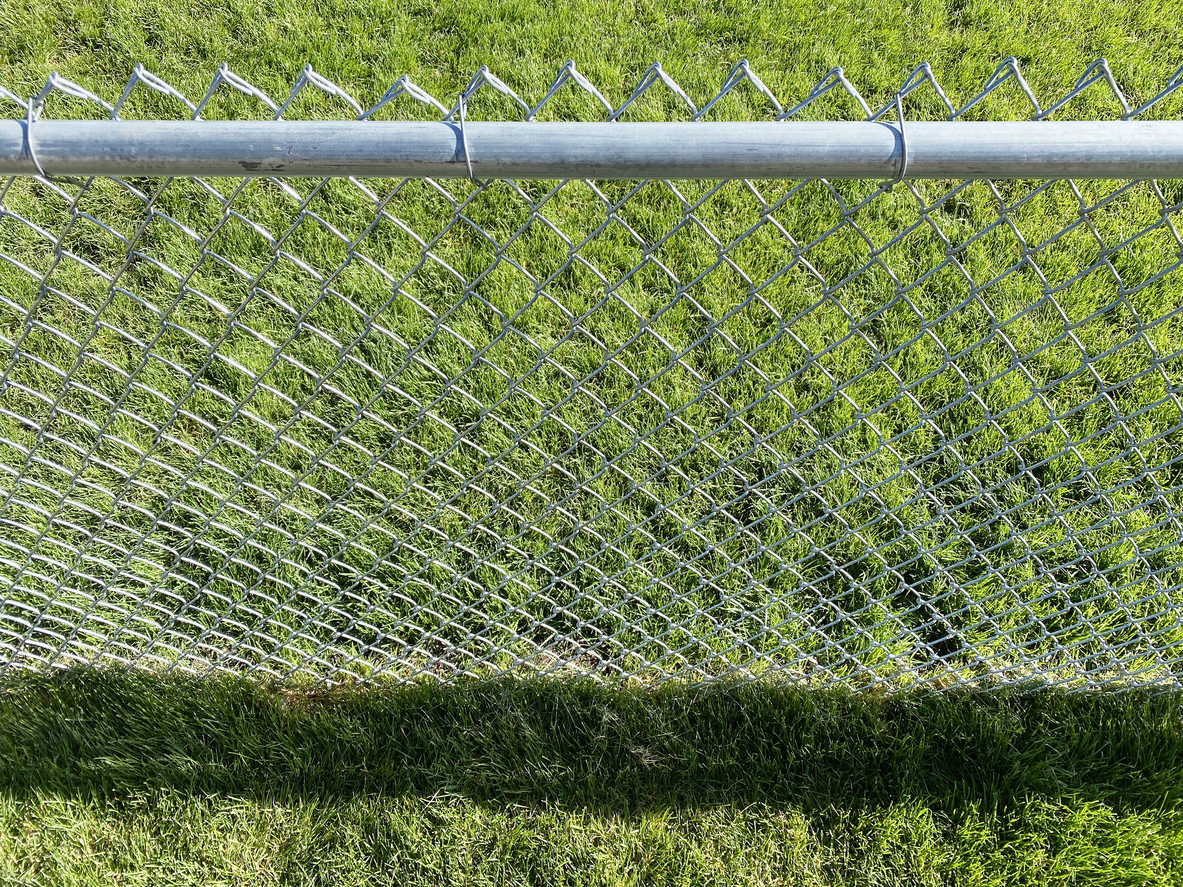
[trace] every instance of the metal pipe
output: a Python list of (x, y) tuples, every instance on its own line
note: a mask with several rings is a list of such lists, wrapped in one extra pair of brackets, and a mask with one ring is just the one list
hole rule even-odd
[(893, 178), (898, 174), (906, 146), (908, 179), (1033, 178), (1183, 178), (1183, 121), (1033, 122), (908, 122), (902, 133), (896, 124), (877, 122), (787, 122), (559, 123), (453, 122), (125, 121), (37, 120), (28, 132), (23, 119), (0, 121), (0, 175), (45, 174), (84, 176), (307, 176), (468, 177), (468, 159), (475, 178), (542, 179)]

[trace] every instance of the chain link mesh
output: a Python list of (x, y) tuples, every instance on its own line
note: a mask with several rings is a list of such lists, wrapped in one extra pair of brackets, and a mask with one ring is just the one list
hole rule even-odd
[[(0, 192), (0, 657), (3, 669), (115, 664), (335, 680), (550, 672), (642, 680), (773, 675), (818, 685), (889, 686), (1031, 679), (1072, 686), (1178, 684), (1183, 671), (1180, 541), (1183, 537), (1183, 337), (1179, 182), (958, 182), (740, 181), (684, 182), (7, 178)], [(568, 63), (534, 105), (483, 68), (450, 108), (403, 77), (369, 109), (309, 68), (280, 103), (224, 67), (196, 103), (140, 67), (114, 105), (55, 75), (30, 103), (0, 89), (21, 116), (60, 106), (72, 116), (454, 117), (463, 102), (469, 119), (715, 119), (741, 91), (770, 117), (895, 116), (895, 95), (876, 112), (837, 68), (802, 102), (784, 105), (743, 62), (701, 108), (656, 64), (617, 106)], [(1066, 113), (1081, 92), (1107, 89), (1119, 117), (1171, 115), (1183, 69), (1146, 102), (1127, 101), (1102, 60), (1045, 109), (1008, 59), (969, 102), (956, 108), (924, 65), (897, 92), (910, 119), (981, 115), (1001, 90), (1025, 97), (1035, 118)]]

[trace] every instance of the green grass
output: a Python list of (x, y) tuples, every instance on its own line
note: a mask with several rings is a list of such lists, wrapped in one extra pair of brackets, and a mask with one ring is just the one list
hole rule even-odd
[(226, 679), (160, 679), (147, 675), (92, 671), (7, 681), (0, 697), (0, 877), (7, 883), (148, 883), (164, 877), (172, 883), (765, 884), (1173, 884), (1183, 875), (1183, 705), (1177, 695), (1067, 695), (1049, 690), (874, 696), (751, 685), (628, 691), (575, 682), (524, 682), (324, 691), (272, 688)]
[[(801, 684), (945, 682), (1003, 668), (1011, 678), (1150, 680), (1178, 672), (1178, 656), (1151, 652), (1183, 641), (1169, 593), (1178, 576), (1179, 276), (1154, 277), (1179, 255), (1148, 185), (1011, 183), (918, 183), (931, 223), (914, 228), (918, 200), (904, 187), (874, 198), (842, 229), (803, 251), (820, 278), (802, 268), (786, 238), (767, 223), (728, 250), (729, 268), (681, 203), (725, 245), (760, 220), (760, 199), (736, 183), (647, 184), (567, 263), (564, 240), (542, 224), (517, 233), (550, 185), (446, 184), (469, 220), (449, 229), (450, 203), (424, 183), (366, 182), (385, 209), (348, 182), (326, 184), (305, 207), (268, 182), (249, 183), (232, 207), (281, 241), (285, 258), (269, 265), (267, 239), (188, 181), (165, 187), (145, 228), (142, 199), (159, 181), (50, 188), (18, 180), (4, 194), (0, 230), (0, 260), (0, 335), (9, 353), (0, 400), (0, 563), (7, 623), (38, 621), (41, 632), (4, 635), (28, 663), (147, 654), (144, 663), (348, 674), (477, 671), (572, 662), (575, 670), (638, 676), (783, 668)], [(1177, 883), (1181, 875), (1179, 710), (1177, 697), (973, 693), (859, 698), (764, 685), (703, 691), (524, 684), (330, 693), (94, 673), (57, 679), (9, 677), (0, 700), (0, 869), (11, 882), (155, 881), (573, 883)], [(1004, 56), (1013, 55), (1045, 108), (1103, 55), (1134, 105), (1155, 96), (1179, 63), (1174, 6), (1162, 3), (575, 3), (77, 3), (10, 0), (0, 11), (0, 86), (34, 94), (52, 69), (111, 100), (139, 61), (196, 100), (221, 63), (281, 100), (306, 62), (368, 104), (404, 74), (447, 103), (482, 64), (535, 102), (568, 57), (616, 104), (657, 60), (702, 106), (740, 57), (788, 104), (839, 64), (876, 107), (925, 59), (956, 106), (972, 97)], [(803, 245), (829, 229), (874, 184), (757, 183), (775, 221)], [(575, 243), (597, 231), (631, 184), (575, 185), (546, 198), (542, 214)], [(972, 110), (975, 119), (1022, 119), (1031, 109), (1012, 82)], [(770, 106), (743, 86), (712, 110), (714, 119), (765, 119)], [(1056, 116), (1114, 117), (1117, 103), (1096, 84)], [(596, 103), (568, 87), (539, 118), (595, 118)], [(208, 117), (257, 117), (262, 105), (223, 88), (206, 108)], [(181, 105), (139, 88), (124, 116), (177, 116)], [(666, 119), (686, 112), (656, 90), (632, 108), (631, 119)], [(307, 90), (288, 116), (337, 118), (345, 106)], [(473, 119), (514, 115), (512, 104), (485, 89), (470, 104)], [(858, 109), (833, 92), (807, 114), (848, 118)], [(911, 120), (942, 113), (925, 88), (908, 100)], [(94, 115), (94, 107), (54, 95), (46, 113)], [(1083, 198), (1092, 224), (1045, 243), (1075, 221)], [(431, 116), (404, 98), (382, 114)], [(1151, 115), (1179, 118), (1183, 89)], [(407, 229), (435, 239), (429, 263)], [(1168, 206), (1183, 199), (1178, 182), (1161, 183)], [(1100, 241), (1120, 248), (1095, 273)], [(28, 221), (62, 240), (62, 258)], [(649, 265), (627, 226), (654, 247)], [(371, 262), (353, 262), (336, 230)], [(203, 256), (179, 224), (207, 240)]]

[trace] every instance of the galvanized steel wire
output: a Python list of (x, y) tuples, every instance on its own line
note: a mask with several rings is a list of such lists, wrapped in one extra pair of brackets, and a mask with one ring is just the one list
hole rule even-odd
[[(472, 181), (466, 133), (463, 180), (8, 177), (0, 185), (0, 615), (0, 669), (116, 665), (335, 681), (544, 673), (654, 682), (739, 675), (863, 687), (1035, 680), (1074, 687), (1178, 684), (1183, 675), (1181, 374), (1178, 182), (914, 182), (899, 174), (882, 182)], [(533, 105), (483, 67), (450, 107), (403, 78), (369, 108), (309, 68), (280, 102), (223, 67), (197, 102), (140, 67), (114, 104), (56, 75), (29, 101), (0, 89), (24, 120), (31, 151), (47, 102), (115, 120), (146, 93), (200, 119), (229, 92), (276, 119), (293, 116), (310, 91), (360, 121), (416, 108), (469, 127), (490, 92), (533, 121), (572, 89), (610, 120), (623, 120), (658, 95), (693, 120), (709, 119), (737, 88), (751, 89), (776, 120), (807, 116), (841, 93), (865, 120), (922, 121), (908, 106), (922, 95), (949, 121), (975, 115), (996, 90), (1018, 88), (1039, 120), (1063, 113), (1086, 90), (1108, 90), (1125, 120), (1155, 117), (1183, 84), (1183, 69), (1144, 102), (1129, 102), (1102, 60), (1045, 109), (1009, 58), (971, 99), (956, 107), (924, 64), (876, 111), (837, 68), (800, 102), (784, 103), (742, 62), (701, 108), (658, 64), (616, 105), (568, 62)]]

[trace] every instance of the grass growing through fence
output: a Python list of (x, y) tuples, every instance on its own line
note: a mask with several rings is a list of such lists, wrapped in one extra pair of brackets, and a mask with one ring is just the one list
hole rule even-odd
[[(648, 184), (605, 222), (628, 185), (568, 185), (541, 207), (550, 222), (518, 231), (547, 185), (446, 186), (467, 207), (456, 227), (444, 195), (421, 183), (329, 183), (304, 205), (266, 181), (245, 186), (228, 216), (216, 196), (188, 182), (169, 184), (144, 228), (143, 200), (160, 182), (45, 187), (18, 181), (4, 194), (0, 233), (0, 263), (0, 332), (12, 352), (0, 405), (6, 615), (47, 629), (8, 637), (26, 658), (63, 663), (62, 651), (175, 661), (316, 670), (427, 666), (441, 673), (557, 657), (589, 670), (760, 668), (781, 662), (858, 681), (907, 673), (977, 675), (986, 667), (1152, 676), (1176, 666), (1153, 653), (1183, 635), (1161, 590), (1178, 582), (1169, 546), (1177, 539), (1178, 280), (1170, 275), (1120, 296), (1179, 260), (1150, 187), (927, 184), (873, 198), (847, 226), (803, 250), (807, 271), (773, 221), (805, 247), (874, 185), (766, 185)], [(1059, 791), (1072, 758), (1033, 738), (1005, 797), (974, 782), (987, 765), (929, 753), (931, 736), (959, 749), (974, 704), (1007, 725), (1011, 703), (950, 702), (903, 726), (866, 701), (793, 727), (853, 737), (825, 802), (795, 796), (818, 790), (817, 773), (787, 788), (775, 774), (736, 776), (727, 737), (785, 751), (799, 741), (766, 720), (832, 702), (771, 694), (728, 709), (693, 774), (648, 761), (649, 736), (577, 786), (569, 759), (538, 737), (623, 705), (622, 722), (694, 743), (660, 719), (661, 700), (561, 689), (507, 700), (444, 690), (357, 705), (431, 710), (400, 736), (477, 736), (489, 725), (532, 726), (501, 758), (469, 754), (460, 774), (441, 738), (424, 770), (363, 750), (306, 779), (258, 749), (290, 697), (215, 685), (203, 710), (190, 686), (99, 680), (78, 690), (18, 684), (0, 705), (6, 731), (32, 731), (4, 754), (10, 876), (83, 882), (87, 867), (123, 868), (141, 878), (181, 860), (193, 879), (354, 882), (387, 864), (405, 879), (546, 882), (593, 872), (605, 883), (751, 882), (1168, 883), (1178, 878), (1177, 747), (1165, 744), (1144, 787), (1097, 772)], [(1046, 107), (1102, 54), (1135, 104), (1155, 95), (1177, 63), (1172, 9), (1162, 4), (876, 4), (577, 4), (561, 11), (535, 4), (57, 3), (17, 0), (0, 9), (0, 85), (31, 95), (53, 68), (110, 100), (139, 61), (196, 100), (221, 62), (281, 100), (304, 62), (369, 102), (404, 73), (447, 102), (482, 63), (534, 101), (568, 57), (617, 103), (658, 59), (701, 105), (743, 56), (783, 101), (803, 96), (828, 68), (841, 63), (875, 106), (925, 59), (957, 105), (974, 94), (1002, 57), (1014, 54)], [(1103, 749), (1116, 729), (1131, 756), (1141, 729), (1179, 721), (1168, 703), (1043, 701), (1017, 718), (1032, 735), (1057, 718)], [(879, 733), (921, 747), (895, 792), (858, 774)], [(283, 741), (303, 755), (353, 723), (321, 702)], [(1026, 117), (1027, 101), (1011, 83), (971, 112), (980, 119)], [(745, 86), (716, 107), (715, 119), (769, 117), (768, 104)], [(1095, 85), (1058, 116), (1113, 117), (1118, 106)], [(595, 101), (568, 89), (540, 118), (594, 118)], [(258, 116), (262, 105), (223, 88), (206, 116)], [(180, 104), (138, 90), (126, 116), (177, 116)], [(306, 91), (288, 116), (338, 117), (346, 106)], [(685, 113), (657, 93), (634, 106), (633, 120)], [(486, 90), (470, 104), (473, 118), (516, 113)], [(413, 788), (346, 777), (374, 763)], [(918, 90), (907, 108), (917, 118), (941, 113), (934, 94)], [(855, 107), (831, 95), (810, 114), (849, 117)], [(52, 97), (47, 114), (97, 113), (84, 103)], [(240, 771), (194, 748), (243, 750)], [(1044, 243), (1078, 219), (1082, 200), (1093, 224)], [(308, 788), (274, 803), (261, 785)], [(435, 240), (429, 262), (407, 230)], [(1167, 207), (1183, 198), (1176, 183), (1162, 183)], [(434, 115), (405, 101), (388, 114)], [(1179, 116), (1180, 92), (1155, 115)], [(306, 198), (318, 183), (289, 182)]]

